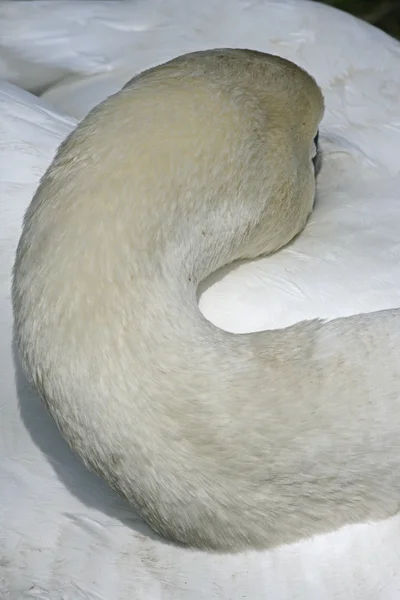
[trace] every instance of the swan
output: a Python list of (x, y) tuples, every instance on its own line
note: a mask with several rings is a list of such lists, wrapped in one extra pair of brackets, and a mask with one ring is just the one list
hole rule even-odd
[[(360, 599), (373, 595), (384, 599), (397, 598), (400, 592), (398, 516), (381, 523), (348, 526), (338, 532), (265, 552), (227, 556), (188, 552), (156, 539), (110, 490), (85, 470), (68, 450), (12, 358), (9, 276), (23, 213), (59, 143), (77, 122), (51, 110), (47, 103), (0, 82), (2, 159), (0, 163), (1, 245), (1, 328), (0, 343), (1, 367), (0, 506), (0, 588), (4, 597), (53, 599), (58, 597), (130, 599), (140, 593), (140, 598), (231, 598), (321, 599)], [(295, 16), (290, 5), (275, 14), (275, 32), (282, 29), (281, 55), (289, 47), (299, 52), (299, 62), (315, 75), (322, 85), (327, 104), (321, 134), (325, 165), (319, 176), (319, 199), (305, 231), (291, 246), (266, 259), (241, 264), (204, 284), (199, 306), (208, 319), (228, 331), (242, 332), (286, 326), (306, 318), (337, 317), (398, 306), (398, 153), (398, 44), (377, 30), (332, 11), (328, 20), (338, 43), (326, 54), (313, 51), (315, 38), (323, 46), (330, 30), (313, 31), (316, 21), (302, 20), (301, 9)], [(277, 3), (258, 3), (258, 14), (249, 2), (247, 16), (254, 14), (252, 35), (255, 44), (271, 43), (260, 39), (270, 22), (264, 22), (269, 10), (274, 11)], [(58, 26), (53, 10), (56, 3), (45, 3), (50, 24)], [(28, 48), (42, 42), (41, 22), (35, 38), (29, 41)], [(79, 25), (96, 40), (91, 21)], [(342, 19), (342, 29), (333, 28), (338, 18)], [(47, 47), (46, 60), (55, 53)], [(42, 17), (43, 33), (49, 30)], [(253, 35), (260, 21), (259, 36)], [(96, 39), (100, 49), (103, 37)], [(18, 16), (23, 24), (25, 12)], [(25, 42), (22, 33), (17, 42)]]
[[(159, 541), (109, 488), (87, 471), (69, 450), (32, 388), (27, 384), (12, 350), (12, 317), (9, 282), (23, 215), (43, 174), (63, 139), (75, 128), (77, 120), (53, 111), (47, 103), (5, 82), (0, 82), (1, 211), (0, 258), (1, 373), (0, 502), (0, 592), (13, 600), (36, 597), (46, 600), (68, 596), (81, 600), (104, 598), (130, 600), (138, 594), (145, 600), (161, 597), (183, 599), (241, 597), (307, 600), (347, 598), (363, 600), (371, 593), (388, 600), (400, 594), (400, 519), (396, 516), (383, 522), (346, 527), (332, 534), (322, 535), (268, 552), (249, 552), (236, 555), (217, 555), (187, 550)], [(203, 288), (199, 303), (207, 319), (228, 330), (238, 332), (287, 326), (305, 318), (346, 316), (357, 312), (389, 308), (399, 304), (397, 223), (400, 217), (400, 207), (397, 201), (399, 178), (374, 162), (374, 147), (367, 156), (336, 134), (321, 130), (325, 164), (318, 177), (319, 199), (304, 232), (293, 244), (268, 258), (240, 264), (220, 277), (211, 277)], [(381, 98), (382, 124), (389, 111)]]
[(280, 330), (236, 336), (210, 325), (198, 310), (196, 296), (198, 284), (219, 268), (240, 259), (253, 259), (283, 248), (303, 230), (314, 205), (318, 128), (323, 115), (323, 97), (313, 78), (293, 64), (278, 57), (247, 50), (219, 49), (187, 54), (142, 73), (89, 114), (62, 145), (28, 208), (15, 261), (12, 291), (16, 339), (24, 370), (39, 392), (69, 444), (87, 464), (128, 500), (158, 533), (175, 542), (218, 551), (268, 548), (352, 522), (388, 517), (397, 511), (399, 493), (398, 422), (395, 417), (400, 385), (397, 352), (399, 310), (389, 310), (322, 322), (313, 319)]

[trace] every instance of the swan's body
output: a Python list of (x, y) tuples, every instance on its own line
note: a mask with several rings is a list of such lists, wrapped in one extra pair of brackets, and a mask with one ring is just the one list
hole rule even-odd
[(276, 57), (245, 51), (217, 51), (186, 56), (142, 75), (90, 114), (62, 146), (28, 210), (15, 264), (13, 294), (17, 342), (28, 377), (35, 383), (67, 440), (83, 459), (136, 507), (153, 528), (170, 539), (205, 548), (232, 549), (269, 547), (356, 521), (390, 516), (397, 511), (400, 493), (399, 422), (395, 417), (400, 388), (397, 351), (399, 311), (349, 317), (326, 324), (316, 321), (299, 324), (285, 330), (238, 336), (218, 330), (202, 318), (196, 304), (196, 286), (214, 270), (236, 259), (254, 258), (281, 248), (303, 229), (313, 206), (315, 139), (323, 110), (322, 95), (313, 80), (300, 69)]
[[(398, 239), (400, 174), (399, 43), (376, 29), (331, 8), (303, 0), (211, 1), (189, 3), (166, 1), (60, 2), (2, 2), (0, 8), (0, 77), (13, 73), (19, 85), (54, 80), (52, 69), (70, 58), (69, 71), (84, 74), (77, 87), (67, 81), (54, 99), (83, 115), (91, 106), (119, 88), (138, 71), (178, 54), (204, 47), (243, 46), (279, 54), (295, 61), (316, 77), (327, 102), (321, 133), (324, 163), (318, 178), (318, 201), (304, 232), (289, 246), (271, 256), (221, 270), (201, 285), (200, 309), (211, 322), (231, 332), (245, 332), (284, 327), (305, 319), (332, 318), (400, 306), (399, 247)], [(77, 122), (49, 109), (42, 100), (0, 81), (0, 214), (0, 596), (13, 600), (65, 600), (133, 600), (218, 600), (250, 598), (254, 600), (363, 600), (370, 598), (397, 600), (400, 596), (400, 517), (362, 525), (354, 525), (271, 551), (224, 555), (186, 550), (155, 537), (126, 503), (81, 464), (62, 439), (45, 408), (13, 360), (10, 276), (23, 213), (62, 139)], [(95, 61), (104, 74), (90, 77)], [(117, 64), (123, 60), (125, 75)], [(1, 72), (3, 58), (7, 68)]]

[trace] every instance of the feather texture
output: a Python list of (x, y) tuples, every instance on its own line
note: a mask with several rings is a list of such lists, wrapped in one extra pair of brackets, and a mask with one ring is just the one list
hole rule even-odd
[[(379, 524), (347, 527), (336, 533), (265, 553), (249, 553), (232, 557), (207, 555), (175, 548), (156, 538), (102, 482), (86, 471), (68, 449), (42, 405), (27, 384), (13, 358), (11, 343), (10, 271), (23, 215), (41, 176), (51, 160), (58, 144), (75, 125), (74, 119), (51, 111), (49, 105), (10, 85), (2, 83), (0, 101), (0, 206), (1, 214), (0, 253), (0, 508), (0, 589), (4, 598), (54, 600), (165, 599), (181, 600), (258, 598), (279, 600), (340, 599), (362, 600), (370, 596), (392, 600), (400, 595), (400, 522), (398, 517)], [(245, 44), (267, 51), (277, 35), (281, 50), (272, 50), (295, 60), (317, 76), (327, 100), (327, 112), (321, 135), (325, 155), (317, 207), (309, 227), (293, 246), (270, 258), (242, 265), (208, 284), (199, 304), (209, 319), (230, 331), (247, 331), (280, 326), (314, 316), (334, 317), (399, 305), (400, 288), (398, 230), (399, 206), (399, 45), (382, 33), (340, 13), (307, 2), (242, 3), (198, 3), (212, 16), (197, 28), (205, 46), (235, 44), (234, 32), (252, 32)], [(153, 61), (169, 59), (168, 47), (174, 55), (190, 49), (180, 42), (185, 33), (185, 11), (171, 3), (153, 4), (155, 15), (171, 10), (164, 29), (180, 34), (174, 47), (165, 43), (162, 28), (158, 39), (154, 25), (153, 46), (159, 47)], [(62, 2), (46, 4), (47, 19), (37, 22), (38, 39), (63, 24), (57, 11), (72, 5)], [(47, 77), (52, 45), (40, 55), (40, 44), (29, 38), (23, 60), (29, 65), (37, 47), (41, 77)], [(187, 38), (199, 49), (191, 26), (199, 16), (187, 9)], [(148, 66), (136, 40), (131, 46), (138, 60), (135, 71)], [(14, 81), (32, 89), (5, 52), (9, 71), (13, 68), (20, 78)], [(87, 74), (94, 71), (68, 63), (68, 72)], [(23, 25), (27, 6), (15, 13), (15, 23)], [(92, 35), (93, 46), (101, 53), (103, 38)], [(0, 26), (5, 28), (9, 13), (1, 14)], [(234, 30), (231, 15), (243, 18)], [(114, 23), (110, 12), (102, 15), (106, 23)], [(100, 3), (83, 3), (100, 12)], [(23, 46), (25, 33), (13, 38)], [(216, 22), (214, 6), (224, 18)], [(82, 113), (88, 108), (83, 94)]]

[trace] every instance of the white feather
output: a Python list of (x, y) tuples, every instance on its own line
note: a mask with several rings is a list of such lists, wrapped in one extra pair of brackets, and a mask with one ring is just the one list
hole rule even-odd
[[(400, 53), (398, 44), (380, 32), (330, 9), (305, 2), (212, 2), (179, 4), (168, 2), (94, 2), (14, 3), (3, 2), (0, 13), (0, 45), (7, 27), (20, 27), (18, 37), (13, 34), (13, 56), (21, 56), (29, 76), (31, 59), (38, 67), (44, 82), (53, 68), (78, 73), (94, 72), (96, 51), (112, 71), (105, 84), (121, 86), (128, 69), (117, 64), (128, 44), (135, 57), (135, 71), (190, 49), (238, 44), (282, 54), (312, 71), (324, 89), (328, 108), (324, 126), (325, 165), (320, 178), (320, 198), (311, 223), (295, 245), (269, 258), (240, 266), (215, 282), (200, 299), (200, 307), (213, 322), (235, 332), (282, 326), (314, 315), (330, 317), (400, 305), (399, 241), (400, 126)], [(74, 119), (51, 112), (49, 106), (11, 85), (2, 83), (0, 99), (0, 430), (0, 593), (5, 599), (78, 600), (151, 600), (268, 599), (281, 600), (398, 598), (400, 594), (400, 519), (396, 517), (380, 524), (348, 527), (338, 532), (267, 553), (251, 553), (232, 557), (208, 555), (172, 547), (156, 538), (103, 483), (84, 469), (63, 442), (44, 408), (13, 361), (9, 279), (23, 213), (58, 144), (75, 125)], [(65, 47), (79, 48), (76, 22), (82, 26), (81, 43), (91, 45), (88, 62), (80, 50), (68, 60), (62, 52), (57, 56), (51, 43), (44, 52), (42, 40), (63, 28)], [(42, 4), (41, 17), (28, 28), (30, 4)], [(2, 53), (10, 72), (14, 69), (19, 83), (28, 84), (7, 53)], [(146, 52), (137, 36), (144, 22), (151, 41)], [(99, 36), (90, 18), (101, 14), (105, 24)], [(65, 18), (68, 9), (73, 24), (68, 31)], [(85, 113), (88, 107), (84, 93), (80, 110)]]

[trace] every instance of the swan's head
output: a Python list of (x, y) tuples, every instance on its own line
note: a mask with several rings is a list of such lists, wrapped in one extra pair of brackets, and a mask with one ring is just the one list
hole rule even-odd
[[(161, 88), (171, 94), (171, 113), (178, 114), (181, 126), (192, 132), (193, 149), (187, 156), (196, 156), (196, 178), (199, 174), (198, 165), (204, 157), (206, 185), (219, 197), (219, 206), (224, 207), (224, 196), (221, 190), (226, 190), (231, 205), (249, 236), (245, 235), (238, 256), (252, 257), (274, 251), (294, 238), (304, 227), (315, 203), (315, 180), (321, 166), (321, 156), (319, 150), (319, 125), (324, 113), (324, 100), (319, 86), (308, 73), (293, 63), (280, 57), (250, 50), (219, 49), (187, 54), (140, 75), (127, 85), (128, 90), (141, 85), (146, 86), (157, 80)], [(240, 223), (222, 207), (223, 218), (230, 229), (241, 230)], [(176, 95), (177, 86), (181, 88), (183, 103)]]
[[(293, 63), (280, 57), (249, 50), (217, 49), (187, 54), (141, 74), (129, 83), (125, 90), (150, 90), (163, 103), (162, 116), (159, 131), (164, 131), (167, 117), (171, 130), (178, 130), (187, 143), (189, 136), (192, 144), (180, 161), (193, 175), (192, 182), (198, 182), (204, 176), (204, 185), (218, 197), (218, 206), (212, 203), (217, 224), (224, 221), (231, 230), (242, 231), (243, 244), (239, 246), (238, 256), (252, 257), (275, 250), (288, 242), (303, 229), (314, 205), (315, 197), (315, 179), (321, 164), (318, 146), (319, 125), (324, 113), (323, 95), (315, 80), (305, 71)], [(176, 153), (180, 145), (172, 134), (171, 153)]]
[[(219, 49), (187, 54), (139, 74), (120, 91), (95, 108), (62, 145), (54, 162), (42, 183), (39, 196), (49, 192), (52, 201), (64, 215), (60, 222), (64, 230), (67, 219), (74, 219), (75, 231), (83, 227), (83, 215), (92, 226), (94, 216), (105, 235), (125, 234), (131, 248), (135, 243), (155, 256), (172, 256), (187, 263), (204, 261), (201, 274), (230, 260), (254, 257), (274, 251), (286, 244), (303, 229), (313, 208), (315, 193), (315, 171), (319, 124), (324, 110), (323, 96), (314, 79), (302, 69), (283, 58), (249, 50)], [(96, 249), (99, 257), (103, 248), (125, 248), (111, 241)], [(83, 253), (89, 240), (82, 238)]]

